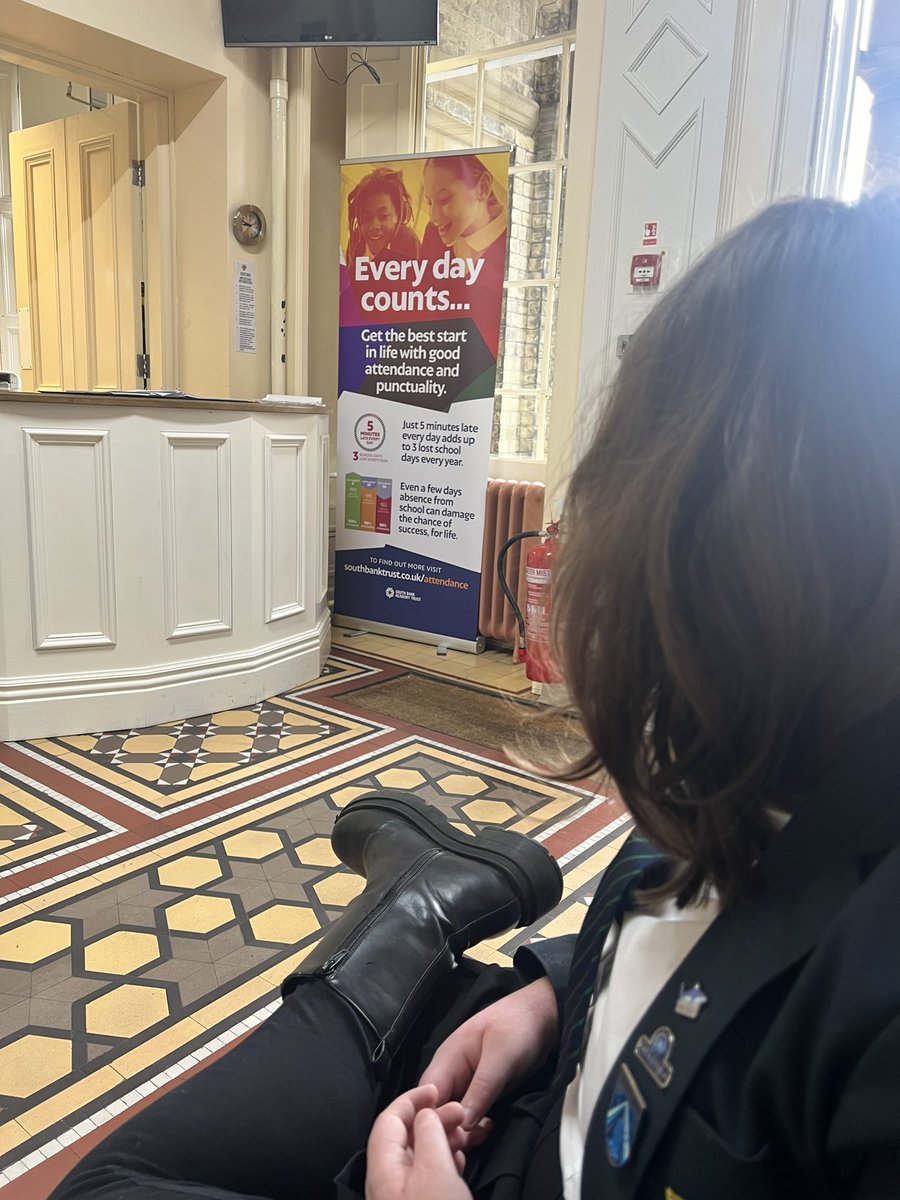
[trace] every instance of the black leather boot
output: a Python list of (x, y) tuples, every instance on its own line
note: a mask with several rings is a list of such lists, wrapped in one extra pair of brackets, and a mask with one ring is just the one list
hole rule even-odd
[(563, 877), (555, 860), (540, 844), (513, 832), (485, 828), (473, 837), (457, 830), (439, 811), (409, 793), (385, 792), (355, 799), (337, 817), (331, 841), (338, 858), (368, 880), (365, 889), (325, 931), (323, 937), (297, 971), (282, 987), (287, 996), (304, 977), (325, 980), (363, 1019), (376, 1036), (373, 1061), (395, 1052), (421, 1007), (467, 947), (513, 928), (530, 925), (560, 901)]

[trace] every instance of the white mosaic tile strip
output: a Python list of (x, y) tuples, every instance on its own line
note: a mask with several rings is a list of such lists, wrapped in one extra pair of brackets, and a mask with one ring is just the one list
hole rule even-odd
[[(41, 793), (61, 806), (75, 811), (94, 824), (100, 824), (113, 833), (123, 832), (122, 827), (96, 813), (74, 800), (60, 793), (45, 783), (39, 785)], [(10, 766), (3, 764), (0, 770), (23, 786), (23, 790), (27, 792), (37, 786), (34, 779), (22, 774)], [(29, 749), (25, 743), (11, 743), (17, 750), (43, 762), (47, 762)], [(64, 774), (72, 774), (69, 770)]]
[[(609, 803), (609, 797), (595, 794), (593, 799), (589, 800), (587, 804), (575, 813), (568, 813), (555, 823), (547, 830), (535, 835), (535, 840), (542, 842), (548, 839), (575, 820), (579, 819), (588, 813), (605, 804)], [(586, 790), (583, 794), (590, 795)]]
[(313, 692), (342, 683), (384, 673), (383, 668), (369, 667), (335, 655), (330, 655), (329, 660), (354, 668), (354, 673), (350, 675), (334, 677), (321, 677), (318, 683), (293, 690), (284, 694), (292, 698), (295, 697), (299, 700)]
[(559, 858), (559, 866), (564, 867), (600, 842), (608, 839), (611, 834), (624, 827), (633, 825), (632, 817), (626, 812), (617, 817)]

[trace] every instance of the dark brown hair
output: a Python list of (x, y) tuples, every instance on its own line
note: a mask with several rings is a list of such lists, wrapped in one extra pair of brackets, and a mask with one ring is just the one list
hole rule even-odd
[(347, 201), (349, 232), (348, 259), (356, 258), (365, 251), (365, 236), (361, 226), (363, 208), (367, 200), (376, 194), (383, 193), (389, 197), (398, 217), (398, 226), (409, 226), (413, 219), (412, 201), (400, 171), (386, 167), (376, 167), (361, 180), (350, 193)]
[(641, 829), (677, 861), (672, 878), (661, 892), (687, 903), (713, 884), (727, 904), (743, 891), (772, 828), (771, 808), (793, 810), (804, 801), (840, 735), (900, 695), (900, 203), (883, 195), (851, 206), (820, 200), (790, 201), (766, 210), (712, 249), (656, 306), (634, 336), (567, 495), (562, 552), (554, 599), (557, 652), (593, 749), (564, 774), (570, 779), (601, 768), (611, 774)]

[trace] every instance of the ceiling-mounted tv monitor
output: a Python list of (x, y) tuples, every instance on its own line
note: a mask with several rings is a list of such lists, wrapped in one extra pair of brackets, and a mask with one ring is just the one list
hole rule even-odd
[(438, 0), (221, 0), (224, 40), (226, 47), (253, 46), (274, 47), (314, 45), (403, 45), (436, 44), (438, 35)]

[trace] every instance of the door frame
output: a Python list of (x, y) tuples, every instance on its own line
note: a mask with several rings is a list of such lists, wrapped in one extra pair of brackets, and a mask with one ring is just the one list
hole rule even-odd
[(144, 279), (146, 285), (145, 314), (148, 350), (151, 366), (149, 385), (152, 389), (173, 389), (179, 386), (179, 371), (175, 316), (176, 312), (175, 269), (176, 262), (174, 157), (175, 127), (173, 93), (142, 81), (129, 81), (91, 65), (0, 37), (0, 57), (15, 65), (62, 77), (138, 103), (140, 155), (145, 164), (142, 244)]

